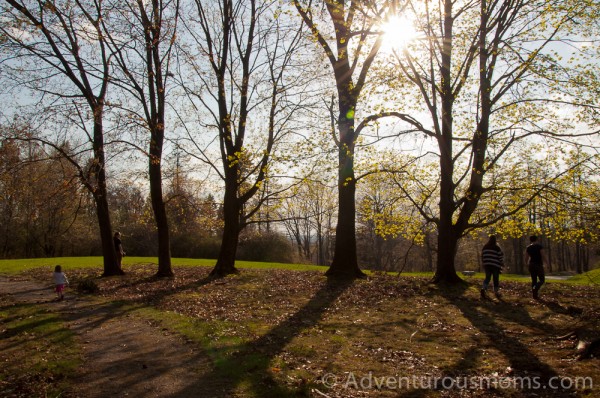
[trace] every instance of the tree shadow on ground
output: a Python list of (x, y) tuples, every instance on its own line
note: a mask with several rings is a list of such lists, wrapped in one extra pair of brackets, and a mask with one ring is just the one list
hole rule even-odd
[[(125, 287), (146, 286), (150, 283), (164, 281), (166, 278), (160, 278), (153, 275), (112, 287), (102, 292), (118, 298), (106, 301), (94, 294), (80, 293), (67, 293), (64, 301), (58, 301), (54, 298), (40, 301), (38, 297), (31, 297), (31, 292), (50, 292), (51, 288), (40, 284), (39, 287), (26, 286), (6, 296), (7, 302), (0, 306), (0, 311), (13, 312), (18, 315), (9, 316), (1, 321), (5, 324), (19, 317), (18, 312), (23, 310), (34, 311), (36, 316), (32, 316), (22, 322), (19, 326), (10, 328), (2, 332), (1, 338), (8, 339), (55, 322), (55, 318), (48, 318), (46, 313), (54, 313), (64, 321), (70, 323), (73, 330), (78, 330), (80, 325), (85, 325), (86, 329), (101, 328), (107, 321), (127, 316), (139, 309), (160, 301), (186, 290), (195, 289), (214, 282), (214, 278), (208, 276), (199, 280), (192, 280), (188, 283), (174, 289), (166, 287), (162, 290), (156, 290), (137, 299), (118, 299), (119, 288)], [(9, 348), (20, 345), (20, 341), (16, 340), (4, 348)], [(91, 278), (73, 278), (73, 286), (80, 280), (86, 280)], [(50, 338), (57, 331), (47, 333), (40, 337)], [(19, 301), (26, 297), (27, 301)], [(100, 276), (96, 279), (105, 279)]]
[[(197, 289), (214, 281), (214, 278), (207, 277), (199, 280), (193, 280), (189, 283), (174, 289), (165, 288), (164, 290), (157, 290), (149, 294), (136, 299), (129, 299), (102, 301), (104, 300), (87, 302), (85, 299), (85, 294), (81, 295), (84, 300), (77, 305), (77, 309), (73, 311), (66, 308), (59, 310), (65, 321), (72, 322), (77, 322), (85, 319), (86, 327), (91, 328), (98, 328), (110, 320), (126, 316), (134, 312), (139, 309), (152, 305), (180, 292), (191, 289)], [(126, 285), (126, 287), (137, 286), (145, 286), (149, 283), (164, 280), (164, 278), (154, 276), (150, 276), (135, 281)], [(114, 295), (118, 296), (118, 287), (106, 292), (110, 295)], [(79, 297), (68, 299), (79, 301)]]
[[(101, 293), (110, 296), (119, 296), (120, 291), (124, 289), (141, 288), (139, 299), (128, 299), (129, 302), (156, 303), (156, 302), (189, 290), (198, 289), (206, 285), (213, 283), (217, 283), (222, 279), (211, 276), (207, 273), (205, 276), (198, 279), (195, 275), (185, 284), (169, 286), (164, 282), (175, 281), (177, 277), (162, 277), (155, 274), (137, 277), (133, 280), (124, 279), (123, 276), (115, 276), (109, 278), (117, 278), (120, 282), (114, 285), (103, 286)], [(156, 289), (152, 288), (147, 291), (145, 290), (154, 284), (163, 284), (160, 288)], [(98, 276), (90, 278), (93, 280), (102, 280), (107, 277)], [(125, 277), (129, 276), (134, 274), (126, 274)]]
[[(47, 332), (46, 329), (55, 324), (61, 320), (59, 315), (55, 315), (40, 307), (40, 303), (15, 303), (0, 307), (0, 313), (7, 313), (10, 314), (0, 320), (0, 340), (2, 340), (2, 349), (7, 350), (24, 345), (26, 337), (31, 336), (32, 331), (45, 331), (41, 337), (51, 337), (54, 332)], [(24, 337), (20, 339), (12, 339), (15, 337)]]
[[(511, 304), (504, 302), (495, 302), (477, 301), (464, 296), (469, 286), (465, 284), (458, 287), (439, 286), (437, 293), (457, 308), (468, 321), (488, 340), (487, 344), (492, 344), (508, 361), (511, 369), (510, 373), (505, 375), (505, 380), (512, 381), (519, 392), (526, 394), (535, 394), (535, 396), (552, 397), (573, 396), (573, 391), (547, 389), (551, 380), (559, 376), (552, 366), (546, 363), (531, 349), (530, 345), (511, 333), (508, 333), (497, 320), (501, 319), (540, 331), (545, 334), (553, 332), (549, 325), (534, 320), (524, 306)], [(453, 377), (457, 375), (469, 375), (469, 370), (475, 370), (475, 366), (481, 355), (481, 350), (474, 350), (468, 349), (466, 353), (470, 358), (466, 361), (466, 356), (454, 365), (443, 370), (444, 374)]]
[(209, 383), (217, 379), (221, 379), (225, 388), (221, 391), (215, 393), (214, 397), (229, 397), (240, 384), (244, 384), (254, 395), (262, 397), (281, 397), (308, 396), (305, 386), (285, 386), (275, 380), (271, 368), (273, 359), (284, 350), (289, 343), (304, 330), (312, 328), (322, 320), (324, 314), (327, 310), (344, 291), (352, 285), (353, 280), (336, 281), (329, 278), (320, 290), (301, 308), (295, 313), (258, 338), (235, 347), (227, 347), (226, 351), (234, 353), (219, 355), (219, 361), (210, 373), (202, 375), (196, 382), (180, 392), (179, 396), (187, 396), (199, 386)]
[(551, 299), (542, 298), (537, 301), (547, 307), (549, 310), (557, 314), (573, 316), (580, 316), (583, 312), (583, 308), (578, 307), (570, 305), (566, 307), (557, 300)]

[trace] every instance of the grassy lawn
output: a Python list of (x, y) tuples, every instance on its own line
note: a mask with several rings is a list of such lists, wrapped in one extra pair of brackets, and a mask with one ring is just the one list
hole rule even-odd
[[(33, 269), (42, 268), (47, 268), (51, 273), (56, 265), (61, 265), (64, 271), (76, 269), (98, 269), (101, 273), (103, 265), (103, 257), (58, 257), (56, 258), (18, 259), (12, 260), (0, 260), (0, 274), (15, 274)], [(325, 271), (327, 267), (322, 267), (313, 265), (299, 264), (268, 263), (262, 262), (237, 261), (236, 266), (243, 269), (283, 269), (301, 271)], [(199, 259), (173, 258), (171, 263), (175, 266), (186, 267), (214, 267), (216, 260), (212, 259)], [(123, 266), (143, 264), (152, 265), (156, 265), (159, 261), (154, 257), (125, 257), (123, 260)]]
[[(600, 288), (593, 283), (600, 274), (599, 270), (564, 281), (553, 281), (542, 288), (540, 301), (531, 300), (527, 278), (502, 274), (503, 300), (479, 300), (481, 274), (465, 278), (465, 284), (457, 287), (443, 287), (428, 283), (430, 275), (407, 275), (371, 274), (369, 278), (348, 283), (334, 283), (323, 276), (324, 267), (246, 262), (239, 262), (240, 274), (217, 280), (207, 278), (215, 260), (173, 259), (176, 278), (155, 279), (156, 266), (153, 259), (126, 258), (124, 277), (98, 278), (102, 259), (66, 259), (1, 261), (1, 273), (19, 274), (44, 281), (54, 264), (60, 263), (73, 281), (92, 279), (101, 289), (95, 298), (130, 305), (134, 314), (194, 341), (211, 359), (214, 369), (208, 374), (198, 375), (197, 384), (220, 378), (228, 382), (227, 396), (245, 397), (290, 397), (311, 396), (352, 397), (460, 397), (600, 396), (600, 369), (597, 358), (579, 360), (576, 340), (555, 338), (575, 329), (585, 330), (589, 336), (600, 336)], [(461, 388), (445, 389), (451, 381), (473, 383)], [(554, 389), (556, 382), (567, 380), (572, 388)], [(15, 320), (13, 313), (13, 308), (5, 306), (3, 315)], [(530, 390), (516, 384), (527, 382), (534, 383)]]
[[(51, 272), (55, 265), (60, 264), (65, 271), (77, 269), (96, 269), (101, 272), (103, 265), (103, 257), (58, 257), (56, 258), (20, 259), (8, 260), (0, 260), (0, 274), (16, 274), (33, 269), (46, 268)], [(312, 271), (325, 272), (327, 267), (313, 265), (242, 261), (237, 261), (236, 266), (241, 269), (279, 269), (295, 271)], [(548, 283), (558, 282), (563, 283), (589, 285), (600, 284), (600, 268), (580, 275), (575, 275), (566, 280), (555, 281), (549, 278)], [(216, 260), (210, 259), (172, 258), (172, 264), (176, 267), (214, 267)], [(124, 257), (123, 262), (123, 267), (144, 264), (150, 267), (157, 264), (157, 257)], [(523, 282), (528, 280), (528, 275), (506, 274), (501, 274), (501, 281), (516, 281)], [(423, 272), (410, 272), (401, 274), (407, 277), (431, 277), (433, 273)], [(485, 275), (481, 273), (476, 273), (471, 276), (465, 276), (458, 272), (464, 280), (477, 279), (483, 279)], [(366, 270), (367, 275), (379, 274)], [(390, 275), (398, 275), (391, 271)]]
[(569, 282), (585, 284), (593, 284), (600, 285), (600, 268), (579, 275), (575, 275), (568, 279)]
[(58, 397), (68, 386), (68, 378), (81, 364), (80, 350), (75, 341), (74, 335), (65, 325), (62, 318), (57, 314), (43, 308), (37, 304), (15, 304), (10, 302), (4, 297), (0, 296), (0, 363), (0, 396), (11, 397)]

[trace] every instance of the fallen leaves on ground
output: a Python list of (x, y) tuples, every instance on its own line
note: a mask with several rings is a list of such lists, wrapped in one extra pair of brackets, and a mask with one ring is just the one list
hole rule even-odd
[[(94, 278), (100, 289), (99, 295), (109, 300), (117, 300), (151, 306), (161, 310), (174, 312), (200, 321), (226, 325), (214, 339), (235, 336), (240, 338), (238, 346), (227, 355), (261, 354), (269, 359), (269, 365), (255, 370), (270, 376), (268, 381), (296, 391), (313, 389), (330, 397), (397, 396), (398, 390), (356, 387), (348, 382), (349, 375), (390, 377), (413, 376), (436, 378), (450, 377), (507, 378), (593, 375), (600, 380), (597, 362), (576, 362), (576, 352), (571, 341), (555, 341), (556, 337), (572, 328), (585, 327), (597, 331), (600, 317), (600, 291), (597, 287), (547, 284), (540, 293), (542, 300), (531, 299), (527, 283), (502, 282), (502, 298), (479, 299), (479, 281), (472, 280), (459, 287), (433, 286), (424, 278), (377, 275), (350, 283), (333, 283), (318, 272), (279, 270), (242, 270), (238, 274), (219, 279), (210, 279), (208, 267), (175, 267), (175, 278), (156, 278), (154, 265), (127, 266), (125, 276), (98, 278), (96, 270), (74, 270), (69, 274), (73, 281)], [(504, 391), (500, 389), (430, 389), (422, 391), (414, 387), (410, 390), (420, 396), (503, 396), (526, 397), (528, 393), (518, 390)], [(545, 391), (539, 396), (572, 396), (579, 391)], [(333, 373), (339, 382), (325, 386), (322, 378)], [(47, 278), (43, 271), (37, 270), (31, 273), (38, 278)]]

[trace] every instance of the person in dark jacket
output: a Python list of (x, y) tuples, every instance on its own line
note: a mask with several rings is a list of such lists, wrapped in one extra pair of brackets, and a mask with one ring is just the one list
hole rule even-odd
[(481, 297), (486, 299), (486, 293), (491, 279), (493, 278), (495, 296), (500, 298), (499, 289), (499, 276), (504, 265), (504, 256), (502, 251), (497, 242), (496, 235), (491, 235), (487, 243), (483, 247), (481, 255), (482, 257), (482, 263), (486, 274), (481, 291)]
[(541, 287), (545, 282), (545, 278), (544, 263), (548, 263), (542, 246), (538, 241), (538, 237), (534, 235), (530, 237), (530, 245), (526, 249), (526, 262), (528, 265), (532, 283), (532, 295), (534, 299), (539, 299), (539, 291)]
[(113, 237), (114, 245), (117, 257), (117, 264), (120, 271), (122, 268), (122, 260), (125, 255), (125, 250), (124, 252), (123, 247), (121, 239), (121, 233), (117, 231), (118, 232), (115, 232)]

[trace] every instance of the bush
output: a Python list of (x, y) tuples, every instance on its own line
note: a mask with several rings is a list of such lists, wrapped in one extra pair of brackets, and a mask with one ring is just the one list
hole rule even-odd
[(92, 279), (87, 279), (80, 281), (77, 285), (77, 291), (83, 293), (96, 293), (100, 290), (96, 282)]
[(284, 235), (272, 232), (267, 233), (255, 233), (241, 237), (236, 258), (239, 260), (269, 262), (291, 263), (295, 262), (294, 251), (289, 241)]
[(201, 258), (212, 259), (217, 258), (221, 242), (220, 238), (218, 237), (205, 236), (185, 234), (173, 234), (171, 241), (171, 250), (173, 257), (194, 258)]

